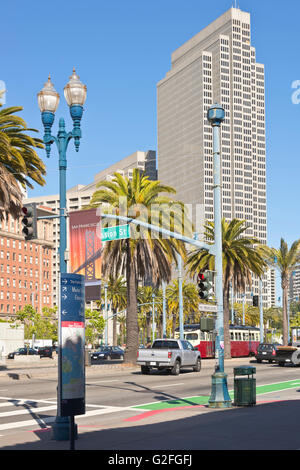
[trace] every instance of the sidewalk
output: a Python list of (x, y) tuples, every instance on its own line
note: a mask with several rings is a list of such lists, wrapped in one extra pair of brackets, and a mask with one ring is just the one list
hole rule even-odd
[[(135, 410), (124, 411), (117, 416), (113, 413), (96, 416), (93, 420), (77, 416), (75, 420), (78, 427), (78, 438), (75, 442), (75, 450), (107, 450), (103, 455), (104, 460), (118, 455), (123, 456), (122, 451), (132, 450), (131, 455), (144, 455), (138, 452), (144, 450), (169, 451), (173, 454), (179, 454), (182, 450), (186, 454), (194, 450), (293, 450), (300, 449), (299, 416), (300, 411), (299, 390), (290, 390), (282, 392), (278, 392), (262, 397), (257, 397), (257, 405), (252, 407), (233, 407), (229, 409), (211, 409), (204, 405), (165, 410), (158, 413), (143, 412), (139, 413)], [(51, 428), (46, 428), (20, 432), (14, 435), (14, 444), (7, 445), (2, 441), (1, 450), (70, 450), (69, 441), (55, 441), (51, 439)]]

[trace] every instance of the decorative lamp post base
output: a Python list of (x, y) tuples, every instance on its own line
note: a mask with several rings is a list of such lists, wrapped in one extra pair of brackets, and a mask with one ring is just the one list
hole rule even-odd
[(210, 408), (229, 408), (232, 406), (232, 402), (228, 392), (227, 383), (227, 375), (223, 372), (215, 372), (212, 376), (212, 385), (211, 396), (208, 403)]
[[(65, 417), (57, 416), (55, 421), (52, 425), (52, 430), (51, 439), (53, 440), (62, 441), (66, 441), (70, 440), (70, 421), (68, 417)], [(77, 439), (78, 435), (77, 429), (77, 424), (75, 424), (75, 439)]]

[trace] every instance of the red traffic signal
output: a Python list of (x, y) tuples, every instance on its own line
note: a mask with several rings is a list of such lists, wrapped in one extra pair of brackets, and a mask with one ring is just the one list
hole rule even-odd
[(28, 207), (24, 206), (23, 206), (21, 210), (22, 210), (22, 211), (25, 216), (28, 215)]
[(37, 215), (35, 203), (31, 205), (27, 205), (22, 207), (22, 214), (23, 212), (24, 216), (22, 219), (23, 228), (22, 232), (26, 240), (36, 239), (37, 237)]
[(200, 298), (204, 300), (209, 299), (211, 296), (211, 289), (213, 288), (212, 281), (213, 283), (212, 273), (208, 271), (204, 272), (200, 272), (197, 276), (197, 282), (199, 290), (198, 293)]

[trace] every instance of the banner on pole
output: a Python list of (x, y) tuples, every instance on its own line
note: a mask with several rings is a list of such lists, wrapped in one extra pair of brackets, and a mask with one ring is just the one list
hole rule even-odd
[(70, 270), (74, 273), (82, 274), (85, 279), (85, 296), (87, 301), (99, 300), (101, 297), (101, 259), (102, 243), (96, 228), (99, 228), (101, 218), (97, 214), (96, 209), (82, 210), (70, 212), (69, 217), (70, 247)]

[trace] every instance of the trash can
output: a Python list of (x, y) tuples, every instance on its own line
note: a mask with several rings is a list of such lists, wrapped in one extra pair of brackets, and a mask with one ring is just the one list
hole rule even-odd
[(241, 366), (234, 368), (234, 406), (252, 406), (256, 404), (256, 380), (253, 376), (256, 372), (256, 368), (251, 366)]

